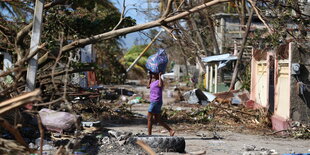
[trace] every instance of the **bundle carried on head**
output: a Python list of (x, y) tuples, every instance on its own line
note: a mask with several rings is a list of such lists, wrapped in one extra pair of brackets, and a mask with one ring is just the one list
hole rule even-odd
[(157, 52), (149, 57), (147, 60), (146, 64), (146, 68), (151, 72), (156, 74), (162, 72), (160, 73), (165, 73), (166, 68), (168, 61), (168, 57), (164, 49), (159, 49), (158, 52)]

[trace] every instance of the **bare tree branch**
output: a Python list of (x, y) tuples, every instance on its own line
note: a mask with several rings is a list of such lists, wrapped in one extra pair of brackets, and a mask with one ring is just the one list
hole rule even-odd
[(46, 103), (34, 104), (34, 106), (45, 106), (49, 105), (54, 104), (56, 103), (64, 100), (63, 97), (63, 96), (55, 100), (53, 100), (51, 101)]
[(253, 0), (247, 0), (251, 3), (252, 7), (260, 20), (261, 20), (268, 30), (269, 34), (272, 34), (273, 32), (273, 31), (270, 27), (266, 22), (258, 10), (256, 6), (256, 2), (251, 1)]
[(23, 101), (32, 97), (36, 97), (42, 92), (38, 89), (37, 89), (33, 91), (19, 96), (14, 98), (9, 99), (0, 103), (0, 107), (1, 109), (12, 104), (16, 104), (18, 102)]
[[(20, 106), (31, 101), (32, 101), (36, 100), (41, 92), (38, 88), (37, 90), (30, 92), (26, 94), (21, 95), (17, 97), (13, 98), (10, 99), (0, 103), (0, 109), (1, 113), (3, 113), (7, 111)], [(0, 125), (10, 132), (21, 145), (25, 146), (28, 151), (29, 149), (27, 144), (26, 144), (19, 131), (4, 119), (5, 118), (0, 117)]]
[(0, 125), (7, 130), (13, 135), (14, 135), (15, 138), (17, 142), (18, 142), (25, 147), (27, 147), (25, 148), (29, 151), (30, 150), (28, 146), (25, 142), (19, 131), (15, 128), (3, 118), (1, 116), (0, 119)]
[[(33, 22), (30, 23), (19, 31), (16, 36), (15, 43), (15, 48), (18, 58), (17, 60), (21, 59), (23, 57), (24, 53), (23, 49), (22, 48), (22, 44), (24, 39), (28, 34), (31, 30), (33, 25)], [(48, 9), (54, 6), (62, 4), (65, 4), (66, 0), (55, 0), (55, 1), (48, 3), (44, 5), (44, 9)]]
[(176, 11), (179, 11), (182, 6), (185, 2), (185, 0), (182, 0), (182, 1), (178, 7), (177, 7)]
[(172, 10), (172, 6), (173, 0), (168, 0), (167, 8), (166, 9), (162, 16), (162, 18), (166, 18), (171, 11)]
[[(79, 69), (72, 69), (68, 70), (69, 75), (70, 74), (79, 72), (88, 71), (92, 71), (95, 69), (91, 67), (87, 68)], [(66, 73), (66, 71), (59, 71), (61, 72), (54, 73), (54, 77), (57, 76), (65, 75)], [(41, 79), (39, 80), (43, 79), (48, 78), (52, 76), (53, 75), (49, 74), (47, 75), (43, 75), (38, 77), (38, 79)]]
[(200, 46), (201, 46), (206, 55), (211, 55), (208, 51), (204, 41), (202, 37), (201, 32), (200, 32), (196, 22), (194, 18), (191, 16), (189, 18), (190, 24), (191, 24), (193, 29), (196, 33), (197, 40), (200, 42)]
[(11, 31), (10, 30), (10, 29), (2, 25), (0, 25), (0, 31), (1, 31), (7, 35), (9, 34), (7, 32)]
[(171, 27), (167, 25), (162, 25), (161, 27), (166, 30), (167, 34), (168, 32), (170, 36), (175, 40), (177, 40), (177, 39), (173, 33), (174, 30), (176, 30)]
[(254, 7), (253, 9), (252, 7), (251, 12), (248, 19), (247, 26), (245, 32), (243, 36), (240, 52), (239, 51), (238, 57), (234, 70), (233, 75), (231, 80), (230, 89), (231, 90), (233, 90), (234, 86), (236, 82), (237, 77), (239, 68), (239, 64), (241, 63), (243, 53), (246, 43), (250, 28), (252, 20), (252, 19), (254, 12)]
[(178, 26), (182, 31), (185, 35), (188, 40), (195, 46), (197, 50), (196, 49), (193, 53), (195, 56), (197, 60), (202, 72), (204, 72), (205, 65), (204, 64), (202, 61), (200, 56), (199, 55), (198, 51), (201, 51), (199, 44), (196, 42), (194, 40), (190, 34), (184, 29), (182, 27), (180, 24), (181, 23), (177, 23)]
[(44, 9), (48, 9), (54, 6), (58, 5), (62, 5), (66, 3), (68, 1), (66, 0), (55, 0), (51, 2), (44, 5)]
[(213, 46), (216, 52), (216, 54), (220, 54), (220, 51), (217, 40), (216, 41), (215, 29), (213, 23), (215, 22), (213, 22), (211, 17), (210, 16), (208, 11), (206, 11), (206, 19), (209, 26), (209, 28), (212, 40)]
[[(61, 50), (60, 50), (54, 64), (52, 68), (52, 73), (51, 75), (52, 81), (55, 91), (57, 91), (57, 89), (54, 78), (55, 69), (57, 65), (61, 58), (62, 52)], [(62, 48), (63, 44), (64, 33), (62, 32), (60, 35), (60, 49)]]
[[(44, 49), (44, 48), (47, 44), (48, 43), (44, 43), (40, 45), (40, 47), (39, 45), (37, 49), (30, 54), (23, 58), (17, 61), (15, 64), (17, 66), (24, 64), (24, 62), (28, 61), (30, 59), (39, 52)], [(1, 74), (0, 76), (1, 78)]]
[(18, 32), (15, 40), (15, 50), (17, 54), (18, 57), (17, 60), (23, 59), (22, 58), (24, 54), (24, 52), (22, 48), (22, 44), (25, 37), (27, 36), (31, 29), (33, 25), (32, 21), (31, 23), (30, 23)]
[(70, 64), (72, 60), (73, 55), (72, 52), (70, 52), (67, 64), (66, 63), (65, 73), (64, 88), (63, 98), (66, 103), (68, 103), (67, 96), (67, 90), (68, 78), (69, 78), (68, 76)]
[(21, 71), (25, 71), (26, 70), (24, 67), (24, 69), (20, 67), (15, 67), (15, 68), (7, 70), (7, 71), (1, 73), (0, 76), (1, 77), (3, 77), (9, 75), (13, 72)]
[(124, 14), (126, 9), (126, 5), (125, 4), (126, 0), (123, 0), (123, 6), (120, 18), (119, 22), (117, 24), (113, 29), (114, 30), (116, 30), (119, 25), (120, 25), (124, 18)]
[(44, 131), (41, 118), (39, 114), (37, 114), (38, 125), (40, 133), (40, 155), (42, 155), (43, 149), (43, 145), (44, 135)]
[(160, 26), (164, 23), (169, 23), (178, 20), (187, 16), (190, 14), (206, 8), (220, 3), (227, 2), (230, 0), (214, 0), (209, 2), (208, 2), (188, 10), (176, 15), (166, 18), (165, 19), (161, 18), (157, 20), (143, 24), (138, 25), (124, 28), (111, 31), (100, 34), (87, 38), (77, 40), (67, 45), (62, 48), (62, 51), (65, 52), (72, 50), (79, 47), (84, 47), (84, 46), (89, 44), (98, 42), (98, 41), (112, 38), (118, 36), (147, 29), (155, 27)]
[(12, 44), (12, 43), (8, 36), (5, 32), (0, 29), (0, 33), (4, 36), (8, 43), (9, 44), (13, 45)]

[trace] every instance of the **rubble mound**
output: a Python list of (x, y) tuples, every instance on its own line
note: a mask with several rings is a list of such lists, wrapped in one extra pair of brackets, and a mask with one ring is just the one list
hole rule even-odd
[(185, 151), (185, 141), (184, 137), (168, 136), (155, 135), (147, 136), (143, 135), (145, 136), (137, 136), (129, 138), (129, 142), (132, 144), (136, 144), (136, 141), (140, 140), (144, 142), (150, 146), (155, 152), (175, 152), (184, 153)]

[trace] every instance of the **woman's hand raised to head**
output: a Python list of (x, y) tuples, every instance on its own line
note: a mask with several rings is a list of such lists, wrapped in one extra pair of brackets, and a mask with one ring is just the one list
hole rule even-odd
[(163, 87), (163, 82), (161, 77), (162, 73), (160, 71), (159, 74), (159, 82), (158, 86), (161, 87)]

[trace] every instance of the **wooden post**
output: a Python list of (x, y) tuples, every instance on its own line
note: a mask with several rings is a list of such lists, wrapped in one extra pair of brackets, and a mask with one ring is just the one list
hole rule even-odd
[(238, 41), (234, 40), (234, 51), (233, 55), (237, 56), (238, 52), (237, 46), (237, 42)]
[[(44, 0), (36, 0), (34, 15), (33, 20), (33, 25), (31, 38), (30, 49), (30, 54), (35, 51), (36, 51), (40, 42), (41, 37), (42, 23), (43, 10), (44, 4)], [(26, 91), (31, 91), (35, 89), (36, 73), (37, 73), (38, 63), (37, 64), (38, 59), (38, 55), (37, 54), (31, 58), (28, 62), (27, 74), (26, 81), (27, 82), (26, 87)]]
[(214, 93), (217, 93), (217, 83), (218, 85), (217, 80), (218, 76), (217, 78), (218, 74), (218, 64), (215, 64), (215, 76), (213, 77), (215, 77), (214, 81), (215, 79), (214, 86), (215, 84), (214, 89)]
[(206, 90), (209, 91), (210, 91), (209, 86), (209, 66), (207, 63), (206, 68), (206, 77), (205, 75), (206, 81)]

